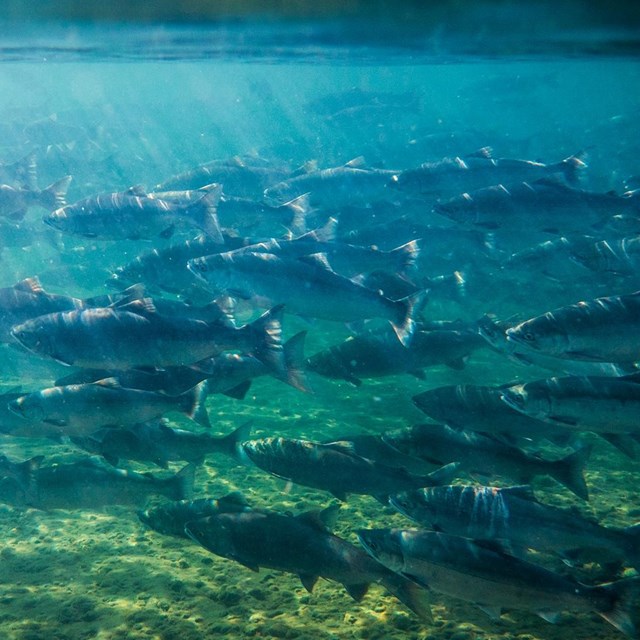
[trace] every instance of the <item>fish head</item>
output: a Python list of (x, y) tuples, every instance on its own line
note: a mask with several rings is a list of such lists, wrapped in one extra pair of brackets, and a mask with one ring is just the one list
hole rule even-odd
[(292, 184), (288, 181), (283, 181), (267, 188), (263, 193), (263, 199), (264, 203), (270, 206), (279, 206), (289, 202), (303, 193), (298, 191), (294, 184)]
[(28, 321), (19, 325), (15, 325), (10, 332), (12, 337), (28, 350), (41, 355), (52, 356), (54, 352), (54, 347), (51, 340), (51, 336), (44, 325)]
[(30, 421), (39, 422), (46, 420), (46, 415), (38, 394), (28, 394), (12, 400), (8, 404), (8, 408), (15, 414)]
[(63, 232), (73, 232), (75, 229), (75, 217), (73, 211), (76, 205), (68, 205), (57, 209), (46, 215), (43, 218), (44, 223), (57, 230)]
[(460, 223), (473, 222), (475, 212), (477, 207), (473, 197), (467, 192), (443, 202), (439, 201), (433, 205), (433, 211), (440, 215)]
[(556, 321), (552, 313), (548, 312), (542, 316), (528, 320), (508, 329), (505, 334), (508, 341), (518, 348), (544, 353), (551, 356), (561, 356), (567, 349), (569, 345), (569, 338)]
[(368, 529), (362, 529), (356, 531), (359, 542), (372, 557), (386, 567), (395, 572), (402, 572), (404, 565), (404, 560), (401, 541), (401, 530), (379, 529), (372, 530)]
[(188, 261), (187, 266), (190, 272), (194, 274), (199, 280), (205, 283), (208, 289), (217, 292), (223, 292), (232, 288), (232, 259), (230, 255), (221, 253), (195, 258)]
[(389, 502), (393, 508), (410, 519), (413, 519), (411, 514), (418, 508), (420, 509), (421, 520), (425, 517), (430, 519), (433, 514), (433, 506), (428, 497), (430, 493), (428, 489), (418, 489), (420, 490), (401, 492), (393, 495), (389, 497)]
[(229, 518), (230, 514), (221, 514), (187, 522), (184, 527), (184, 531), (188, 537), (202, 546), (209, 551), (217, 555), (228, 558), (233, 558), (235, 555), (235, 546), (233, 540), (234, 533), (233, 518)]
[(521, 413), (531, 417), (544, 420), (551, 412), (551, 403), (549, 395), (545, 393), (543, 388), (534, 384), (518, 384), (505, 389), (500, 392), (500, 399), (511, 408)]

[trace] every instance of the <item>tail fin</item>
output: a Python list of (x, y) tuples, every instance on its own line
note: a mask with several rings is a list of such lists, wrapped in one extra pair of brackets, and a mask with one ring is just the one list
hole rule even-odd
[(286, 369), (282, 380), (295, 388), (305, 392), (311, 392), (306, 375), (305, 367), (304, 344), (307, 332), (301, 331), (288, 340), (283, 346), (285, 364)]
[(575, 185), (579, 184), (580, 178), (580, 174), (587, 166), (584, 160), (587, 155), (587, 151), (583, 150), (563, 160), (557, 165), (555, 165), (564, 176), (567, 183), (571, 185)]
[(211, 425), (206, 408), (207, 387), (205, 382), (201, 382), (191, 389), (180, 395), (180, 406), (183, 412), (196, 422), (202, 426), (211, 429)]
[(381, 584), (393, 595), (399, 600), (409, 609), (421, 618), (428, 621), (433, 620), (430, 604), (430, 595), (428, 591), (417, 584), (398, 574), (389, 573), (391, 574), (381, 580)]
[(29, 501), (35, 501), (37, 498), (38, 491), (36, 474), (45, 456), (39, 455), (16, 465), (16, 480)]
[(421, 247), (419, 239), (415, 239), (396, 248), (389, 252), (390, 259), (392, 260), (392, 268), (396, 274), (408, 280), (411, 272), (415, 270), (417, 260), (420, 254)]
[(427, 291), (420, 291), (395, 303), (399, 306), (399, 312), (397, 320), (391, 323), (395, 333), (402, 344), (406, 347), (408, 346), (415, 330), (415, 322), (413, 318), (416, 312), (420, 310), (426, 299)]
[(73, 176), (65, 176), (65, 177), (51, 184), (40, 192), (39, 203), (42, 207), (51, 210), (57, 209), (66, 205), (66, 195)]
[(169, 480), (171, 488), (169, 497), (174, 500), (187, 500), (192, 498), (194, 488), (196, 464), (189, 463), (179, 471), (171, 478)]
[(640, 601), (640, 576), (635, 576), (630, 578), (600, 585), (592, 589), (606, 591), (610, 598), (610, 608), (603, 611), (597, 610), (598, 614), (623, 633), (633, 638), (638, 638), (638, 630), (633, 618), (637, 619), (637, 612)]
[(221, 438), (216, 439), (216, 451), (230, 456), (236, 459), (240, 459), (244, 460), (239, 445), (243, 442), (249, 440), (253, 421), (247, 421), (231, 433)]
[(252, 354), (272, 371), (277, 372), (281, 375), (286, 371), (286, 364), (282, 341), (282, 318), (284, 307), (282, 304), (271, 309), (250, 324), (243, 326), (238, 330), (247, 334)]
[(196, 202), (187, 207), (187, 212), (192, 218), (196, 225), (201, 229), (216, 243), (223, 244), (224, 240), (217, 216), (217, 208), (222, 192), (222, 185), (217, 185), (208, 191)]
[(584, 468), (592, 450), (592, 445), (588, 445), (561, 459), (552, 464), (551, 475), (558, 481), (578, 496), (586, 501), (589, 499), (588, 490), (584, 475)]

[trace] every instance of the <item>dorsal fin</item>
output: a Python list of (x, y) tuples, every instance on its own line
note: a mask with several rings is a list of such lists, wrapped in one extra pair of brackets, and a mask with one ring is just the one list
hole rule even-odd
[(474, 158), (478, 158), (491, 159), (493, 150), (490, 146), (486, 146), (480, 148), (464, 157)]
[(146, 189), (142, 184), (138, 184), (129, 187), (123, 192), (127, 195), (142, 197), (147, 195)]
[(115, 302), (109, 307), (117, 310), (118, 311), (126, 311), (131, 313), (135, 313), (139, 315), (147, 315), (156, 313), (157, 311), (152, 299), (148, 297), (138, 299), (131, 301), (127, 299)]
[(313, 510), (301, 513), (295, 518), (323, 532), (329, 531), (335, 523), (340, 506), (335, 504), (321, 510)]
[(33, 277), (26, 278), (16, 283), (13, 288), (17, 290), (24, 291), (36, 294), (41, 294), (45, 292), (37, 276)]
[(329, 271), (334, 272), (327, 258), (326, 253), (315, 253), (299, 257), (298, 260), (304, 262), (313, 266), (319, 267)]
[(114, 377), (109, 377), (96, 381), (91, 384), (105, 388), (112, 389), (114, 390), (123, 388), (118, 380)]
[(345, 162), (344, 167), (353, 168), (361, 168), (365, 166), (365, 160), (364, 156), (360, 155), (352, 159), (346, 163)]
[(289, 175), (289, 179), (297, 177), (311, 173), (318, 170), (317, 160), (311, 160), (304, 163), (298, 167)]
[(353, 442), (345, 440), (341, 441), (336, 441), (324, 443), (324, 447), (325, 446), (345, 454), (352, 455), (358, 455), (355, 449), (355, 446)]
[(522, 499), (534, 502), (538, 502), (537, 498), (536, 498), (530, 485), (519, 485), (515, 486), (502, 488), (498, 491), (502, 494), (506, 494)]
[(335, 240), (336, 236), (338, 223), (337, 219), (331, 217), (324, 226), (306, 233), (296, 238), (297, 240), (308, 239), (318, 242), (331, 242)]

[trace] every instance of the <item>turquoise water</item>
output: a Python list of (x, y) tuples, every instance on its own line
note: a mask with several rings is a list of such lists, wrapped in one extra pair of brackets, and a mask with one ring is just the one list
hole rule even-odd
[[(161, 28), (119, 33), (112, 52), (108, 48), (110, 29), (89, 31), (69, 29), (58, 43), (45, 32), (28, 33), (34, 46), (7, 47), (0, 71), (0, 160), (7, 163), (35, 151), (41, 188), (66, 175), (73, 175), (67, 202), (136, 185), (152, 186), (207, 161), (250, 154), (294, 168), (313, 160), (322, 168), (340, 166), (362, 155), (366, 166), (398, 170), (492, 146), (494, 156), (556, 162), (584, 149), (587, 155), (581, 187), (600, 192), (638, 187), (640, 68), (635, 58), (620, 56), (498, 56), (421, 54), (419, 47), (330, 44), (312, 35), (304, 48), (290, 36), (280, 47), (273, 35), (262, 50), (246, 38), (208, 40), (199, 30), (184, 29), (175, 39)], [(340, 584), (321, 581), (309, 595), (295, 576), (265, 569), (257, 575), (236, 563), (212, 555), (186, 540), (162, 536), (142, 526), (131, 507), (107, 506), (92, 510), (38, 510), (0, 506), (0, 636), (13, 640), (151, 638), (392, 638), (454, 640), (585, 638), (623, 637), (594, 614), (566, 614), (554, 626), (529, 613), (510, 611), (497, 623), (469, 604), (433, 595), (434, 622), (422, 623), (376, 585), (360, 604), (351, 600)], [(257, 379), (243, 401), (212, 394), (206, 403), (216, 436), (226, 434), (251, 419), (254, 437), (279, 436), (326, 440), (352, 434), (372, 434), (421, 422), (425, 416), (410, 402), (413, 395), (438, 386), (469, 383), (491, 385), (549, 377), (547, 370), (517, 364), (485, 348), (473, 353), (461, 371), (441, 365), (427, 369), (424, 381), (406, 374), (366, 381), (359, 387), (309, 374), (313, 394), (304, 394), (268, 377)], [(621, 279), (575, 278), (571, 271), (496, 273), (478, 255), (461, 261), (455, 250), (425, 241), (418, 267), (429, 278), (463, 269), (467, 283), (465, 296), (432, 292), (424, 319), (473, 322), (485, 313), (526, 318), (581, 299), (627, 293), (640, 288), (637, 274)], [(111, 271), (149, 248), (167, 246), (167, 239), (106, 241), (65, 236), (42, 225), (43, 210), (32, 208), (18, 226), (3, 230), (1, 287), (10, 287), (23, 278), (38, 276), (46, 291), (83, 298), (113, 291), (104, 285)], [(595, 447), (585, 473), (592, 498), (587, 506), (546, 476), (535, 481), (536, 492), (549, 503), (575, 507), (610, 526), (627, 526), (640, 519), (639, 466), (604, 442), (586, 434)], [(329, 494), (286, 483), (255, 469), (212, 455), (196, 473), (195, 497), (218, 497), (238, 489), (254, 504), (294, 513), (335, 503)], [(35, 391), (49, 385), (67, 369), (11, 347), (3, 344), (0, 371), (3, 390)], [(409, 525), (407, 521), (370, 497), (353, 496), (341, 508), (335, 533), (355, 543), (354, 528)], [(285, 314), (284, 331), (287, 337), (306, 329), (308, 356), (351, 335), (343, 324)], [(2, 452), (15, 460), (45, 454), (47, 464), (77, 459), (82, 454), (69, 443), (2, 436)], [(412, 221), (431, 220), (432, 197), (411, 210)], [(179, 414), (170, 414), (172, 424), (194, 430), (195, 425)], [(596, 583), (602, 577), (588, 566), (578, 577)], [(131, 469), (164, 473), (151, 465), (131, 463)], [(536, 243), (524, 234), (515, 239), (522, 248)], [(550, 569), (569, 571), (559, 560), (550, 560)]]

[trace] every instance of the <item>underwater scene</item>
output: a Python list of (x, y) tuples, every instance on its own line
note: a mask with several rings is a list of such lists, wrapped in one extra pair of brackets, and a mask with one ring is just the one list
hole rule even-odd
[(414, 47), (346, 47), (307, 33), (308, 46), (290, 49), (291, 38), (261, 49), (233, 32), (239, 51), (201, 31), (121, 28), (111, 55), (107, 31), (67, 28), (57, 39), (34, 29), (31, 47), (4, 47), (0, 78), (0, 540), (0, 637), (10, 640), (247, 639), (543, 640), (640, 638), (640, 89), (638, 59), (619, 55), (417, 55)]

